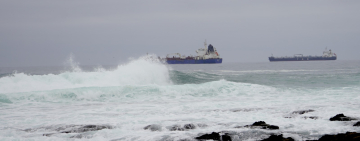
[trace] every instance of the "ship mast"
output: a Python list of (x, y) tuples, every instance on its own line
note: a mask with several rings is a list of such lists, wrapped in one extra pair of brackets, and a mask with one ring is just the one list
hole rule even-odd
[(206, 39), (204, 43), (205, 49), (207, 49), (207, 44)]

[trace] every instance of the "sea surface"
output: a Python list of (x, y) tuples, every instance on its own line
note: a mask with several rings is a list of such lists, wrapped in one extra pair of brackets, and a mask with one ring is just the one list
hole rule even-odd
[[(167, 65), (145, 56), (116, 66), (80, 66), (73, 62), (68, 67), (20, 67), (14, 68), (4, 67), (0, 68), (0, 140), (84, 140), (129, 141), (191, 141), (201, 135), (213, 132), (228, 133), (233, 140), (260, 140), (266, 138), (271, 134), (281, 134), (285, 137), (291, 137), (297, 140), (317, 139), (326, 134), (335, 134), (349, 131), (360, 132), (360, 128), (352, 125), (358, 121), (328, 121), (337, 114), (342, 113), (347, 116), (360, 119), (360, 61), (340, 61), (279, 62), (245, 63), (228, 63), (218, 64), (178, 65)], [(264, 121), (269, 124), (279, 126), (279, 130), (271, 130), (247, 128), (243, 126), (252, 124), (257, 121)], [(312, 110), (314, 111), (302, 114), (293, 113), (302, 110)], [(184, 125), (193, 125), (189, 130)]]

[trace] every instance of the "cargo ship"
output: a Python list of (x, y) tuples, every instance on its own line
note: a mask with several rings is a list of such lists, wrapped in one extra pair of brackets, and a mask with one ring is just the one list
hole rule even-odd
[(284, 56), (286, 57), (275, 57), (273, 56), (269, 57), (269, 61), (271, 62), (280, 61), (311, 61), (328, 60), (335, 60), (337, 59), (337, 55), (330, 50), (325, 49), (322, 56), (304, 56), (301, 54), (295, 54), (294, 56), (290, 57)]
[(213, 47), (210, 43), (207, 47), (207, 44), (205, 40), (204, 45), (206, 47), (196, 50), (197, 55), (195, 56), (181, 56), (181, 54), (179, 53), (175, 53), (169, 54), (165, 57), (167, 58), (160, 59), (162, 60), (169, 64), (207, 64), (222, 63), (222, 58), (220, 58), (220, 56), (215, 47)]

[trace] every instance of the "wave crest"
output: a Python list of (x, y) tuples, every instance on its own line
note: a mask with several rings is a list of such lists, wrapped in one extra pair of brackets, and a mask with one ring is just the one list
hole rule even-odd
[(117, 66), (115, 69), (110, 70), (100, 69), (98, 68), (91, 72), (86, 72), (82, 71), (80, 67), (70, 59), (71, 65), (74, 69), (70, 71), (63, 72), (59, 74), (31, 75), (23, 73), (19, 73), (15, 72), (12, 76), (8, 76), (0, 78), (0, 93), (28, 92), (35, 91), (42, 91), (58, 89), (67, 89), (85, 87), (107, 87), (112, 86), (135, 85), (147, 85), (151, 84), (162, 85), (167, 85), (172, 83), (169, 76), (169, 70), (166, 65), (162, 64), (156, 59), (150, 59), (153, 58), (157, 58), (153, 55), (149, 55), (147, 56), (143, 56), (137, 59), (130, 61), (129, 63)]

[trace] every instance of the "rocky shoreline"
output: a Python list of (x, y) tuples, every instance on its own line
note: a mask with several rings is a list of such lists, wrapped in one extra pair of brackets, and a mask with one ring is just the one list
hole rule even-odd
[[(360, 133), (352, 132), (347, 132), (345, 133), (340, 133), (333, 135), (326, 134), (321, 137), (317, 140), (307, 140), (310, 141), (360, 141)], [(233, 139), (234, 138), (232, 132), (222, 131), (218, 132), (206, 133), (196, 137), (194, 139), (202, 141), (203, 140), (228, 141), (237, 140), (242, 140), (237, 138)], [(234, 128), (248, 128), (253, 129), (274, 130), (278, 130), (279, 126), (267, 124), (265, 121), (257, 121), (250, 125), (241, 126), (237, 126)], [(267, 138), (260, 140), (263, 141), (295, 141), (294, 139), (290, 137), (285, 138), (284, 139), (283, 134), (269, 134), (271, 135)], [(345, 115), (341, 113), (334, 116), (329, 119), (331, 121), (349, 121), (358, 120), (358, 119), (351, 117), (345, 116)], [(183, 126), (185, 127), (180, 127), (178, 126), (169, 128), (173, 130), (169, 130), (171, 131), (182, 131), (191, 129), (195, 129), (195, 125), (191, 124), (187, 124)], [(291, 113), (300, 115), (311, 112), (312, 112), (316, 111), (310, 109), (308, 110), (295, 111)], [(154, 125), (150, 125), (144, 128), (146, 130), (151, 129), (149, 130), (155, 131), (157, 131), (153, 129), (159, 129), (158, 126)], [(318, 119), (318, 117), (312, 116), (308, 117), (302, 117), (306, 119), (309, 118), (314, 120)], [(354, 126), (360, 126), (360, 120), (353, 125)], [(190, 125), (191, 125), (192, 128), (185, 128)], [(287, 118), (293, 118), (291, 117), (284, 117)]]
[[(251, 136), (253, 137), (259, 138), (259, 136), (263, 136), (258, 140), (267, 141), (294, 141), (295, 139), (288, 137), (284, 138), (282, 133), (278, 133), (268, 132), (266, 131), (275, 131), (280, 129), (280, 127), (276, 125), (269, 124), (264, 121), (257, 121), (252, 124), (243, 126), (235, 126), (230, 128), (238, 128), (255, 129), (249, 131), (255, 131), (260, 133)], [(70, 125), (66, 126), (56, 127), (52, 129), (56, 132), (46, 133), (42, 135), (49, 137), (54, 135), (63, 134), (75, 133), (76, 135), (71, 136), (70, 138), (92, 138), (87, 136), (83, 135), (83, 133), (91, 131), (96, 131), (106, 129), (112, 129), (116, 127), (108, 125)], [(222, 141), (245, 140), (237, 135), (240, 133), (232, 131), (215, 131), (208, 133), (200, 133), (196, 136), (191, 139), (185, 139), (181, 141), (200, 140), (198, 141), (209, 140)], [(148, 125), (144, 127), (143, 126), (143, 130), (147, 130), (151, 132), (155, 132), (164, 130), (171, 131), (188, 131), (193, 130), (197, 128), (205, 128), (209, 125), (202, 124), (198, 124), (188, 123), (190, 124), (168, 126), (164, 129), (161, 125), (155, 124)], [(360, 133), (352, 132), (348, 132), (344, 133), (340, 133), (331, 135), (327, 134), (323, 135), (318, 139), (307, 141), (337, 141), (350, 140), (348, 141), (356, 140), (360, 140)], [(357, 118), (345, 116), (345, 115), (341, 113), (329, 118), (329, 121), (341, 121), (339, 122), (348, 121), (354, 121), (358, 120)], [(292, 116), (287, 116), (283, 118), (292, 118), (297, 115), (300, 115), (315, 111), (310, 109), (311, 110), (304, 110), (291, 112)], [(356, 121), (352, 126), (360, 128), (360, 121)], [(314, 116), (308, 117), (301, 117), (306, 119), (307, 118), (315, 120), (319, 118)], [(38, 129), (27, 129), (23, 131), (31, 132)]]
[[(352, 132), (347, 132), (345, 133), (340, 133), (333, 135), (326, 134), (321, 137), (317, 140), (306, 140), (309, 141), (360, 141), (360, 133)], [(194, 139), (201, 140), (208, 140), (227, 141), (231, 141), (233, 140), (230, 134), (226, 132), (213, 132), (210, 134), (205, 134), (197, 137)], [(254, 128), (258, 129), (273, 130), (279, 129), (279, 127), (275, 125), (271, 125), (267, 124), (263, 121), (257, 121), (250, 125), (242, 126), (244, 127), (254, 129)], [(283, 134), (272, 134), (267, 138), (260, 140), (263, 141), (295, 141), (294, 139), (290, 137), (285, 138), (284, 139)], [(352, 117), (348, 117), (341, 113), (334, 116), (329, 119), (331, 121), (346, 121), (359, 120), (357, 119)], [(315, 110), (304, 110), (300, 111), (295, 111), (291, 114), (299, 114), (301, 115), (309, 112), (313, 112)], [(360, 120), (353, 125), (354, 126), (360, 126)], [(310, 119), (317, 119), (317, 117), (313, 117)], [(238, 126), (234, 128), (243, 128)], [(284, 117), (287, 118), (292, 118), (290, 117)]]

